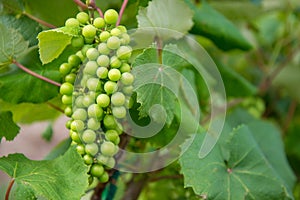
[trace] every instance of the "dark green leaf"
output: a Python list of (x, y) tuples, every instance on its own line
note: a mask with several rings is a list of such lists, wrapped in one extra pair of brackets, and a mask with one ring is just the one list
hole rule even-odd
[(32, 191), (36, 197), (40, 197), (48, 199), (62, 200), (71, 199), (80, 199), (81, 195), (83, 195), (88, 185), (88, 181), (87, 168), (81, 157), (74, 148), (70, 148), (64, 155), (53, 160), (45, 161), (34, 161), (27, 159), (23, 154), (14, 154), (0, 158), (0, 169), (7, 173), (10, 176), (15, 179), (16, 186), (23, 185), (23, 191), (19, 190), (20, 193)]
[(244, 50), (249, 50), (251, 47), (250, 43), (247, 41), (236, 27), (236, 26), (221, 14), (204, 1), (203, 0), (200, 7), (195, 6), (190, 0), (184, 0), (190, 7), (194, 12), (194, 25), (191, 31), (191, 33), (195, 34), (202, 35), (212, 40), (220, 49), (227, 50), (238, 48)]
[(20, 128), (20, 127), (15, 124), (12, 117), (12, 113), (8, 111), (4, 112), (0, 112), (0, 140), (1, 142), (1, 138), (4, 137), (9, 141), (13, 140), (19, 132)]
[(42, 134), (43, 140), (44, 138), (47, 142), (51, 141), (53, 134), (53, 124), (51, 123), (50, 122)]
[(4, 8), (4, 12), (7, 13), (11, 13), (20, 14), (22, 13), (24, 9), (24, 5), (22, 0), (1, 0), (1, 2)]

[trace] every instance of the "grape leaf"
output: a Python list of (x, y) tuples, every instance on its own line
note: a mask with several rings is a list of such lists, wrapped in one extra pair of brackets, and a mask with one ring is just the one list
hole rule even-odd
[(21, 17), (17, 17), (13, 15), (1, 15), (0, 18), (0, 23), (4, 25), (8, 28), (11, 28), (17, 30), (23, 37), (26, 41), (29, 41), (29, 47), (36, 45), (38, 41), (36, 37), (37, 37), (38, 34), (42, 29), (37, 22), (36, 22), (32, 20), (26, 16), (22, 15)]
[[(162, 64), (159, 64), (160, 62), (158, 57), (156, 48), (149, 48), (136, 58), (133, 65), (135, 68), (133, 72), (136, 78), (134, 85), (135, 89), (137, 93), (137, 102), (142, 103), (138, 110), (140, 111), (140, 117), (144, 117), (148, 116), (149, 112), (153, 115), (150, 116), (154, 119), (153, 120), (160, 123), (165, 120), (167, 124), (171, 124), (174, 117), (174, 115), (176, 96), (174, 95), (178, 94), (180, 86), (180, 77), (179, 73), (175, 71), (172, 67), (177, 67), (185, 64), (184, 60), (171, 52), (167, 51), (162, 51)], [(166, 112), (166, 116), (161, 112), (157, 110), (152, 112), (150, 111), (152, 107), (157, 104), (161, 105)]]
[(46, 155), (45, 160), (51, 160), (57, 158), (59, 156), (63, 155), (69, 148), (72, 141), (71, 138), (67, 138), (67, 139), (62, 140), (59, 144), (52, 149), (50, 153)]
[(220, 49), (224, 50), (228, 50), (238, 48), (238, 49), (247, 50), (251, 49), (251, 45), (243, 36), (233, 23), (226, 18), (220, 13), (213, 8), (207, 3), (203, 0), (200, 7), (195, 6), (190, 0), (184, 0), (195, 13), (193, 19), (194, 25), (190, 32), (194, 34), (202, 35), (212, 40)]
[[(191, 146), (180, 159), (180, 162), (185, 181), (185, 187), (192, 187), (196, 194), (204, 196), (208, 199), (268, 199), (293, 199), (291, 189), (279, 176), (277, 172), (269, 161), (267, 156), (263, 152), (247, 126), (241, 126), (232, 131), (224, 132), (216, 145), (209, 155), (202, 159), (198, 158), (199, 147), (204, 135), (197, 135)], [(274, 151), (277, 153), (284, 150), (277, 147)], [(271, 133), (271, 137), (278, 137)], [(282, 162), (280, 159), (276, 162)]]
[(42, 137), (45, 141), (50, 142), (52, 138), (53, 134), (53, 124), (51, 123), (49, 123), (45, 130), (42, 132)]
[[(144, 8), (140, 8), (137, 18), (138, 20), (138, 27), (141, 28), (153, 27), (157, 27), (174, 30), (184, 34), (188, 32), (192, 28), (193, 24), (192, 18), (193, 14), (189, 7), (183, 2), (178, 0), (154, 0), (148, 3), (148, 7)], [(173, 37), (180, 36), (178, 33), (177, 35)]]
[(22, 56), (24, 52), (28, 49), (28, 41), (25, 41), (22, 35), (15, 29), (9, 28), (0, 23), (0, 33), (1, 31), (0, 40), (0, 66), (6, 64), (11, 63), (13, 59), (17, 59), (21, 56)]
[(22, 0), (2, 0), (1, 2), (4, 8), (4, 11), (7, 12), (12, 12), (16, 13), (21, 14), (24, 9), (24, 5)]
[(38, 42), (39, 48), (40, 58), (43, 64), (45, 64), (49, 63), (55, 59), (59, 57), (66, 47), (71, 43), (72, 35), (68, 34), (65, 34), (64, 32), (57, 30), (51, 30), (47, 31), (39, 32), (38, 36), (39, 44)]
[(12, 117), (13, 116), (11, 112), (7, 111), (3, 112), (0, 112), (0, 140), (1, 142), (1, 138), (4, 137), (9, 141), (13, 140), (19, 132), (20, 128), (20, 127), (15, 124)]
[[(74, 148), (70, 148), (64, 155), (53, 160), (41, 161), (35, 161), (27, 159), (23, 154), (12, 154), (7, 157), (0, 158), (0, 169), (7, 173), (10, 176), (15, 179), (16, 186), (22, 185), (25, 192), (30, 190), (34, 193), (36, 197), (40, 197), (48, 199), (62, 200), (69, 199), (80, 199), (81, 195), (83, 195), (88, 185), (88, 179), (87, 170), (88, 170), (81, 157)], [(20, 193), (24, 191), (19, 191)]]

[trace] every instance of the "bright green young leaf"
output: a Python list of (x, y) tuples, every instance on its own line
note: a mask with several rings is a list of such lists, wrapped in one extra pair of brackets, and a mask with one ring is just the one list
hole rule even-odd
[(193, 21), (192, 20), (193, 14), (189, 7), (183, 2), (179, 0), (154, 0), (148, 3), (148, 7), (144, 8), (140, 8), (139, 13), (137, 17), (138, 21), (138, 27), (141, 28), (154, 27), (158, 27), (168, 29), (179, 32), (185, 34), (190, 30), (193, 25)]
[(43, 64), (45, 64), (49, 63), (60, 56), (64, 50), (71, 42), (72, 36), (61, 31), (55, 30), (48, 30), (50, 31), (45, 31), (41, 32), (38, 34), (40, 58)]
[(184, 0), (194, 12), (194, 18), (193, 16), (194, 24), (191, 33), (204, 36), (212, 40), (220, 49), (227, 50), (238, 48), (244, 50), (249, 50), (251, 47), (250, 43), (247, 41), (236, 27), (236, 26), (221, 14), (204, 1), (203, 0), (199, 8), (189, 0)]
[(29, 46), (33, 46), (37, 44), (38, 41), (36, 37), (37, 37), (38, 33), (42, 30), (38, 23), (30, 19), (26, 16), (22, 15), (23, 16), (19, 17), (12, 15), (0, 15), (0, 23), (6, 26), (7, 28), (11, 28), (17, 30), (23, 37), (26, 41), (29, 41)]
[(25, 41), (22, 35), (15, 29), (6, 27), (5, 25), (0, 23), (0, 33), (1, 31), (0, 40), (0, 66), (6, 64), (11, 63), (13, 59), (18, 59), (28, 48), (28, 41)]
[(0, 169), (7, 173), (11, 177), (15, 179), (15, 183), (17, 187), (21, 184), (23, 191), (18, 190), (20, 193), (32, 191), (36, 197), (41, 197), (47, 199), (63, 200), (70, 199), (80, 199), (81, 195), (83, 195), (88, 185), (88, 179), (87, 170), (88, 170), (81, 157), (74, 148), (70, 148), (64, 155), (53, 160), (41, 161), (35, 161), (27, 159), (23, 154), (14, 154), (0, 158)]
[(4, 137), (9, 141), (13, 140), (19, 132), (20, 128), (19, 126), (15, 124), (12, 117), (13, 117), (12, 113), (8, 111), (4, 112), (1, 112), (0, 110), (0, 141), (1, 143), (1, 138)]
[[(222, 133), (221, 137), (216, 145), (213, 149), (204, 159), (198, 158), (199, 146), (203, 141), (204, 135), (197, 135), (193, 143), (180, 159), (180, 162), (185, 183), (185, 187), (192, 187), (195, 193), (209, 199), (219, 200), (229, 199), (227, 200), (236, 199), (293, 199), (290, 186), (284, 181), (273, 167), (267, 156), (261, 148), (250, 129), (246, 126), (240, 126), (231, 132), (227, 129)], [(268, 140), (272, 140), (278, 136), (271, 132), (268, 139), (264, 137), (267, 141), (259, 141), (269, 146)], [(280, 148), (276, 148), (272, 153), (279, 154), (284, 149)], [(283, 160), (276, 160), (280, 163)]]

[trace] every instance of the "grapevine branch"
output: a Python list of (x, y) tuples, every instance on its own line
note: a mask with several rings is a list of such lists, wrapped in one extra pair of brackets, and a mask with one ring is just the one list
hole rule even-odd
[(119, 17), (117, 22), (116, 25), (117, 26), (120, 24), (123, 14), (128, 2), (128, 0), (124, 0), (120, 10), (119, 13)]
[(88, 9), (88, 6), (81, 1), (79, 0), (73, 0), (74, 2), (75, 3), (84, 10)]
[(61, 86), (61, 84), (50, 79), (48, 79), (48, 78), (34, 72), (24, 66), (15, 60), (11, 61), (20, 68), (20, 69), (33, 76), (49, 83), (59, 87)]
[(12, 179), (9, 184), (7, 191), (6, 190), (5, 200), (9, 200), (9, 197), (10, 193), (15, 181), (15, 179)]
[(38, 18), (28, 13), (24, 12), (23, 13), (24, 15), (37, 22), (40, 24), (53, 29), (57, 27), (53, 25)]
[(101, 17), (103, 18), (103, 14), (102, 10), (98, 7), (97, 6), (95, 2), (95, 0), (91, 0), (89, 4), (89, 5), (84, 4), (82, 1), (78, 0), (73, 0), (75, 4), (76, 3), (82, 10), (86, 10), (90, 8), (90, 7), (98, 12)]

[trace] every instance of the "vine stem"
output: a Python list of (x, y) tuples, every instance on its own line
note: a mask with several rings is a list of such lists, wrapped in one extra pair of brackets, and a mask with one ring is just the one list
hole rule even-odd
[(118, 26), (120, 24), (123, 14), (128, 2), (128, 0), (124, 0), (120, 10), (119, 13), (119, 17), (117, 21), (116, 26)]
[(97, 6), (95, 2), (95, 0), (91, 0), (90, 2), (90, 6), (97, 11), (102, 18), (104, 17), (102, 10), (98, 7)]
[(12, 179), (9, 184), (7, 191), (6, 190), (5, 200), (9, 200), (9, 197), (10, 193), (15, 181), (15, 179)]
[(24, 12), (23, 13), (24, 15), (37, 22), (42, 25), (46, 26), (46, 27), (54, 29), (55, 28), (57, 27), (53, 25), (38, 18), (28, 13)]
[(84, 10), (88, 9), (88, 6), (79, 0), (73, 0), (74, 2), (75, 3)]
[(11, 61), (21, 69), (27, 73), (33, 76), (49, 83), (59, 87), (61, 86), (61, 84), (45, 77), (34, 72), (24, 66), (15, 60)]

